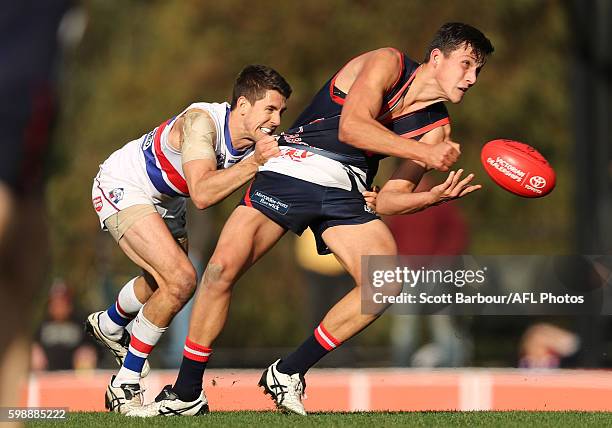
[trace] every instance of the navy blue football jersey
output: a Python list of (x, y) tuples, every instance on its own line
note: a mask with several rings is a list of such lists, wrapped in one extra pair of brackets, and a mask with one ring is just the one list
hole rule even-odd
[[(339, 141), (338, 135), (340, 116), (346, 95), (335, 86), (336, 73), (321, 89), (291, 127), (280, 136), (279, 144), (293, 146), (301, 148), (309, 147), (311, 151), (339, 161), (345, 164), (357, 167), (367, 172), (369, 186), (378, 170), (378, 162), (386, 156), (368, 152)], [(446, 108), (442, 102), (434, 103), (421, 110), (391, 119), (391, 112), (407, 92), (414, 77), (419, 64), (411, 60), (404, 54), (398, 51), (402, 59), (402, 70), (395, 84), (384, 96), (382, 107), (377, 119), (388, 129), (399, 135), (418, 140), (427, 132), (435, 128), (449, 123), (449, 116)]]

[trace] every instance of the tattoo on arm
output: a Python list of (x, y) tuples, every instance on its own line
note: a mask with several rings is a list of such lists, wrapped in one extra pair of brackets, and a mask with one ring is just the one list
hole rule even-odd
[(216, 162), (215, 146), (216, 134), (216, 128), (214, 122), (208, 113), (201, 110), (194, 110), (185, 113), (182, 130), (181, 143), (182, 163), (184, 164), (192, 160), (203, 159), (212, 160)]

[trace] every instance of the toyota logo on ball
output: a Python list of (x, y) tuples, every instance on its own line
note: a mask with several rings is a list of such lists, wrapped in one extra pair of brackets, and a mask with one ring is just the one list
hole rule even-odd
[(540, 189), (546, 186), (546, 181), (543, 177), (539, 176), (532, 176), (529, 180), (530, 185), (537, 189)]

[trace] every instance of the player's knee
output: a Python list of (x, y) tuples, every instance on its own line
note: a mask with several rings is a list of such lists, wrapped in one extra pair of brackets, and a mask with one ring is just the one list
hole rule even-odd
[(173, 273), (171, 281), (168, 284), (168, 293), (176, 302), (182, 306), (189, 301), (195, 291), (197, 284), (197, 275), (195, 270), (191, 265), (187, 266), (177, 267)]
[(233, 284), (235, 277), (230, 259), (222, 258), (213, 256), (208, 265), (204, 274), (203, 285), (209, 289), (222, 292), (230, 290)]

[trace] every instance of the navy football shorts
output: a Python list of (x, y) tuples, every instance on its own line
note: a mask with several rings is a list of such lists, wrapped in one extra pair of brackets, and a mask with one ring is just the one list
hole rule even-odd
[(352, 190), (348, 191), (337, 188), (323, 186), (270, 171), (264, 171), (256, 174), (255, 179), (247, 190), (241, 204), (258, 210), (284, 228), (290, 230), (300, 236), (308, 226), (312, 230), (316, 240), (318, 253), (322, 255), (332, 253), (323, 240), (321, 235), (327, 228), (339, 225), (352, 225), (363, 224), (380, 218), (368, 208), (362, 195), (354, 185)]

